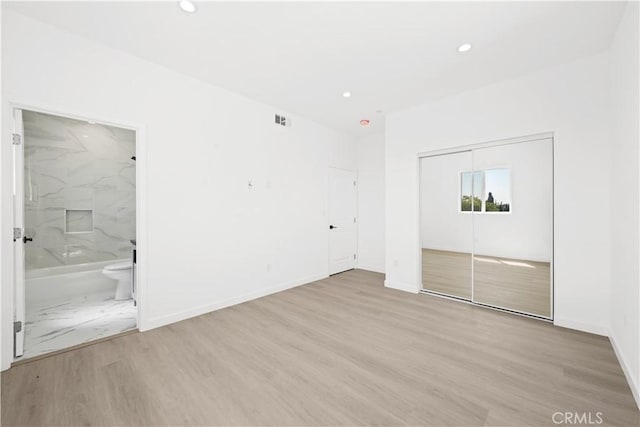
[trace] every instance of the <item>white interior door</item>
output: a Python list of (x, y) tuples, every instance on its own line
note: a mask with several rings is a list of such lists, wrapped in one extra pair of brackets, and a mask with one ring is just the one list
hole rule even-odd
[(23, 356), (24, 346), (25, 320), (25, 241), (23, 240), (25, 231), (24, 222), (24, 137), (22, 117), (22, 111), (14, 108), (13, 149), (13, 187), (14, 231), (14, 357)]
[(354, 171), (333, 168), (329, 168), (329, 274), (334, 274), (355, 268), (356, 258), (356, 175)]

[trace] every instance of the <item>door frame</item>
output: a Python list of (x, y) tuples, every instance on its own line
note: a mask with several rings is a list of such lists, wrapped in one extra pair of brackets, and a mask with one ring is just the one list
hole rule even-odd
[[(135, 131), (136, 181), (136, 246), (137, 250), (136, 277), (136, 292), (137, 308), (136, 319), (137, 329), (141, 331), (148, 330), (145, 313), (147, 312), (146, 295), (148, 280), (148, 228), (148, 150), (146, 126), (139, 123), (133, 123), (125, 119), (106, 117), (101, 114), (90, 111), (75, 111), (69, 108), (31, 104), (26, 102), (10, 101), (7, 104), (7, 112), (10, 116), (11, 131), (4, 130), (3, 140), (12, 138), (13, 128), (13, 116), (15, 110), (25, 110), (84, 121), (90, 121), (101, 124)], [(9, 279), (0, 290), (3, 299), (7, 298), (9, 307), (3, 304), (3, 309), (10, 308), (7, 312), (3, 311), (0, 323), (6, 327), (7, 323), (11, 325), (9, 337), (2, 333), (2, 340), (0, 344), (0, 356), (2, 369), (6, 369), (15, 361), (14, 354), (15, 336), (13, 332), (13, 320), (16, 313), (15, 299), (17, 286), (21, 286), (24, 293), (25, 282), (23, 274), (21, 283), (16, 282), (19, 278), (12, 268), (8, 273)], [(2, 180), (8, 180), (13, 184), (14, 166), (12, 161), (11, 168), (2, 169)], [(11, 212), (10, 220), (11, 224), (15, 224), (15, 201), (12, 193), (10, 202)], [(12, 243), (10, 254), (12, 261), (11, 265), (15, 265), (16, 246)], [(3, 193), (3, 201), (8, 199)], [(21, 148), (24, 149), (24, 137)], [(3, 332), (9, 329), (3, 328)], [(13, 144), (4, 143), (8, 146)]]
[[(330, 178), (331, 169), (339, 170), (353, 173), (355, 184), (355, 198), (354, 202), (356, 223), (355, 221), (354, 247), (356, 258), (354, 261), (354, 269), (358, 269), (359, 259), (358, 236), (359, 222), (358, 203), (359, 179), (357, 170), (339, 167), (329, 166), (327, 169), (327, 216), (326, 230), (327, 234), (327, 271), (328, 275), (333, 275), (330, 273), (331, 259), (331, 237), (329, 228), (330, 222), (331, 197)], [(337, 275), (341, 273), (333, 273)]]
[[(24, 352), (24, 340), (26, 324), (25, 281), (25, 250), (26, 242), (19, 242), (26, 237), (24, 202), (24, 131), (22, 109), (11, 109), (12, 121), (12, 193), (11, 202), (13, 239), (12, 262), (14, 279), (13, 284), (13, 295), (12, 302), (13, 306), (12, 321), (13, 354), (14, 358), (21, 356)], [(20, 235), (16, 237), (16, 229), (20, 229)], [(16, 325), (19, 321), (20, 331), (16, 330)], [(19, 138), (19, 142), (13, 141), (14, 136)], [(20, 257), (15, 255), (22, 251)]]
[[(418, 199), (417, 208), (418, 234), (416, 255), (419, 281), (418, 286), (418, 292), (465, 303), (545, 321), (553, 322), (555, 310), (555, 270), (554, 265), (555, 249), (555, 145), (554, 132), (541, 133), (512, 138), (495, 140), (461, 146), (420, 152), (417, 155), (417, 193)], [(425, 158), (470, 151), (486, 148), (529, 142), (551, 139), (551, 168), (552, 172), (551, 205), (552, 214), (551, 223), (550, 298), (550, 318), (529, 313), (511, 310), (507, 308), (478, 303), (473, 300), (473, 283), (472, 286), (472, 301), (425, 290), (423, 286), (422, 257), (422, 243), (421, 234), (422, 230), (421, 219), (421, 159)], [(473, 279), (473, 263), (472, 265), (472, 281)]]

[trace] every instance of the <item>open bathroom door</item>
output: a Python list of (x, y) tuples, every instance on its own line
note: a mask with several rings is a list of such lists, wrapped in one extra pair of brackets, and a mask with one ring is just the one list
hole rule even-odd
[(14, 357), (22, 356), (24, 351), (25, 317), (25, 245), (26, 241), (24, 221), (24, 137), (22, 115), (22, 109), (13, 109), (14, 123), (12, 139), (13, 147), (13, 200), (14, 228), (13, 232), (14, 248)]

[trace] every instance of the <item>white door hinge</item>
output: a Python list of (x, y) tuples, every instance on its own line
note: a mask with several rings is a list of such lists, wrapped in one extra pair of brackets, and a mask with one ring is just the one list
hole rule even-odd
[(13, 240), (14, 242), (18, 240), (22, 237), (22, 232), (21, 228), (13, 228)]
[(12, 144), (15, 145), (20, 145), (22, 141), (21, 135), (17, 133), (13, 133), (12, 136)]

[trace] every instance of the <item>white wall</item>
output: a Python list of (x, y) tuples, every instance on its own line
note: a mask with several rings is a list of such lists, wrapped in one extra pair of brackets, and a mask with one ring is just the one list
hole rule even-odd
[(418, 292), (420, 285), (418, 191), (418, 166), (417, 153), (427, 151), (553, 131), (555, 135), (555, 224), (555, 323), (603, 334), (609, 330), (609, 314), (610, 244), (609, 231), (610, 213), (608, 208), (587, 208), (589, 200), (607, 200), (609, 192), (609, 54), (604, 53), (423, 105), (388, 115), (386, 126), (386, 260), (387, 286)]
[(639, 388), (640, 384), (640, 320), (637, 309), (640, 305), (639, 242), (639, 207), (640, 203), (639, 192), (639, 146), (640, 142), (639, 79), (639, 6), (637, 2), (630, 2), (627, 7), (612, 46), (611, 54), (612, 72), (611, 78), (612, 98), (612, 160), (611, 191), (608, 196), (611, 209), (611, 263), (612, 267), (611, 284), (611, 339), (640, 406)]
[(384, 273), (385, 269), (385, 167), (385, 139), (384, 132), (363, 137), (357, 140), (358, 196), (358, 268)]
[[(147, 154), (137, 162), (139, 169), (146, 163), (146, 208), (138, 211), (148, 237), (141, 244), (147, 264), (145, 289), (140, 289), (141, 329), (149, 329), (223, 306), (324, 277), (328, 275), (328, 242), (327, 215), (329, 166), (356, 169), (355, 144), (351, 137), (288, 113), (294, 123), (289, 129), (273, 125), (275, 109), (68, 33), (63, 32), (4, 9), (2, 19), (2, 127), (10, 125), (9, 101), (61, 112), (69, 112), (108, 122), (142, 125)], [(11, 225), (10, 199), (11, 181), (5, 177), (11, 166), (11, 147), (5, 131), (1, 147), (2, 185), (2, 368), (6, 370), (11, 359), (11, 287), (12, 279), (9, 232)]]
[[(552, 142), (548, 139), (478, 149), (468, 152), (421, 158), (421, 183), (420, 187), (421, 219), (421, 247), (426, 248), (470, 253), (473, 246), (474, 254), (550, 263), (552, 254)], [(497, 169), (506, 168), (510, 170), (511, 204), (509, 213), (480, 213), (460, 212), (460, 173), (464, 171)], [(486, 201), (486, 192), (491, 189), (485, 189), (485, 195), (477, 195)]]

